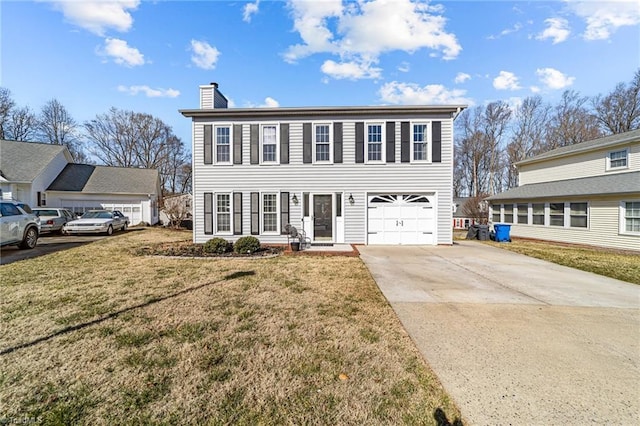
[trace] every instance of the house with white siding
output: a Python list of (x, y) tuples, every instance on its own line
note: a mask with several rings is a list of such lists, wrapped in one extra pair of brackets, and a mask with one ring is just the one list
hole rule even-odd
[(423, 245), (452, 244), (453, 121), (465, 105), (429, 106), (308, 107), (286, 108), (227, 108), (227, 101), (215, 84), (200, 86), (200, 108), (180, 110), (184, 116), (192, 119), (193, 211), (193, 240), (201, 244), (216, 236), (232, 240), (251, 234), (268, 243), (287, 243), (287, 224), (304, 233), (311, 244), (355, 243), (360, 244), (416, 244)]
[(490, 205), (490, 218), (493, 223), (511, 224), (511, 235), (515, 236), (640, 251), (640, 129), (559, 148), (516, 163), (519, 174), (519, 186), (488, 198)]

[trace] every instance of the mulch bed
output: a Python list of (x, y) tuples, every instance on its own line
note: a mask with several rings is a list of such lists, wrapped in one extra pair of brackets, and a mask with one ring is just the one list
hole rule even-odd
[(238, 257), (242, 258), (269, 257), (280, 254), (284, 251), (284, 247), (280, 246), (262, 246), (257, 252), (251, 253), (240, 253), (230, 252), (221, 254), (206, 252), (202, 244), (196, 244), (189, 242), (174, 242), (172, 243), (165, 243), (149, 246), (140, 247), (135, 250), (135, 254), (142, 256), (160, 256), (183, 257), (202, 257), (225, 258), (231, 258)]

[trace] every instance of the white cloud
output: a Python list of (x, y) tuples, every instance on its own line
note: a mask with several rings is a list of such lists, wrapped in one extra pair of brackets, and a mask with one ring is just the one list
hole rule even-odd
[(408, 62), (404, 61), (397, 67), (398, 71), (403, 72), (405, 73), (410, 71), (410, 65)]
[(465, 97), (466, 90), (459, 89), (447, 90), (443, 85), (427, 85), (423, 87), (414, 83), (405, 83), (395, 81), (384, 84), (379, 90), (379, 96), (383, 102), (393, 104), (418, 105), (458, 104), (472, 105), (473, 101), (469, 98)]
[(506, 71), (500, 71), (499, 75), (493, 80), (493, 87), (498, 90), (517, 90), (521, 88), (518, 82), (518, 77), (513, 73)]
[(129, 46), (126, 41), (114, 38), (106, 38), (104, 44), (104, 48), (98, 52), (101, 55), (110, 57), (118, 64), (130, 67), (143, 65), (145, 62), (144, 55), (137, 49)]
[(535, 70), (537, 75), (538, 75), (540, 82), (550, 89), (562, 89), (569, 86), (573, 84), (575, 77), (570, 77), (555, 69), (551, 68), (543, 68)]
[(562, 42), (566, 40), (570, 34), (569, 25), (567, 20), (563, 18), (549, 18), (544, 21), (547, 26), (544, 31), (537, 35), (535, 39), (541, 40), (552, 39), (552, 44), (557, 44)]
[[(326, 53), (338, 55), (341, 63), (377, 63), (380, 55), (387, 52), (399, 50), (411, 53), (426, 48), (437, 52), (444, 60), (455, 59), (462, 49), (454, 34), (445, 31), (446, 19), (442, 16), (443, 6), (433, 6), (421, 1), (399, 0), (376, 0), (344, 3), (340, 0), (312, 1), (290, 0), (289, 4), (294, 20), (294, 28), (300, 35), (302, 43), (290, 46), (284, 54), (285, 61), (291, 62), (318, 53)], [(371, 78), (368, 73), (364, 73), (362, 78)]]
[(256, 0), (255, 3), (246, 3), (243, 9), (243, 21), (247, 22), (251, 22), (252, 15), (257, 14), (259, 10), (259, 6), (260, 0)]
[(530, 89), (531, 92), (534, 93), (538, 93), (542, 90), (537, 86), (531, 86)]
[(523, 28), (521, 27), (523, 27), (521, 23), (515, 23), (513, 27), (502, 30), (498, 35), (491, 35), (487, 37), (487, 38), (492, 40), (501, 38), (501, 37), (517, 32)]
[(215, 68), (220, 52), (214, 47), (209, 45), (207, 42), (195, 40), (191, 40), (191, 47), (190, 49), (193, 53), (191, 57), (191, 61), (198, 67), (206, 70), (210, 70)]
[(456, 84), (460, 84), (465, 82), (466, 81), (471, 79), (471, 75), (468, 74), (463, 72), (458, 72), (456, 76), (455, 77), (454, 81)]
[(367, 78), (372, 79), (381, 78), (381, 69), (373, 67), (371, 63), (359, 62), (354, 61), (338, 63), (332, 60), (326, 60), (321, 67), (321, 71), (327, 75), (336, 79), (347, 79), (354, 80)]
[(117, 87), (118, 91), (134, 96), (142, 93), (148, 97), (153, 98), (162, 97), (175, 98), (179, 96), (180, 92), (174, 89), (164, 89), (160, 88), (154, 89), (146, 85), (142, 85), (128, 86), (121, 85)]
[(279, 107), (279, 102), (273, 98), (269, 97), (266, 97), (263, 104), (258, 107), (262, 107), (275, 108)]
[(582, 18), (586, 21), (587, 26), (583, 35), (586, 40), (602, 40), (607, 39), (619, 28), (625, 26), (632, 26), (640, 24), (640, 8), (637, 0), (597, 2), (593, 1), (573, 1), (565, 0), (569, 9), (578, 16)]
[(136, 10), (140, 3), (140, 0), (112, 0), (106, 1), (100, 0), (84, 1), (53, 0), (51, 1), (57, 9), (61, 10), (67, 20), (73, 24), (85, 29), (100, 36), (104, 36), (106, 30), (111, 29), (121, 32), (126, 32), (132, 27), (133, 19), (129, 11)]

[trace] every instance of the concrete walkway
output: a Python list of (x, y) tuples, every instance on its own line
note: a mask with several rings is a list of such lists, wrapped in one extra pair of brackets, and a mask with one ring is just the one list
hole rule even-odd
[(470, 241), (461, 241), (450, 247), (410, 247), (368, 246), (358, 247), (362, 258), (382, 291), (421, 352), (461, 410), (466, 423), (474, 425), (574, 425), (597, 424), (635, 425), (640, 423), (640, 286), (560, 266)]

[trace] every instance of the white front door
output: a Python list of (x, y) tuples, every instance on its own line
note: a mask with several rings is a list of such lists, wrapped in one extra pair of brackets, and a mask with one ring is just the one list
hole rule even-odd
[(368, 244), (413, 245), (430, 245), (435, 244), (435, 211), (434, 204), (430, 201), (431, 196), (420, 194), (381, 194), (368, 196)]

